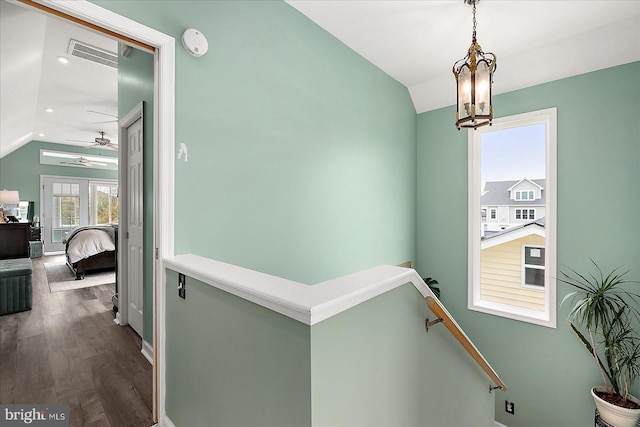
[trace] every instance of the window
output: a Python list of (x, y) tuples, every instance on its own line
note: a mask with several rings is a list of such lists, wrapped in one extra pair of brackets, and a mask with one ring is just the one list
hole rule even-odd
[(52, 242), (57, 243), (63, 242), (63, 240), (71, 229), (80, 225), (80, 185), (72, 183), (54, 183), (52, 193), (51, 231), (52, 235)]
[(497, 215), (496, 209), (491, 209), (490, 214), (491, 219), (496, 219)]
[(523, 268), (522, 272), (523, 284), (524, 287), (529, 287), (544, 288), (545, 284), (544, 272), (545, 268), (545, 250), (544, 246), (531, 246), (523, 245), (522, 256)]
[[(495, 119), (493, 126), (469, 131), (469, 257), (469, 282), (468, 309), (554, 328), (556, 327), (556, 259), (556, 108)], [(503, 201), (488, 211), (491, 220), (504, 202), (505, 210), (514, 201), (533, 201), (538, 190), (522, 189), (509, 193), (525, 179), (540, 188), (544, 188), (541, 199), (536, 200), (536, 208), (512, 207), (509, 224), (502, 220), (499, 228), (490, 229), (488, 234), (482, 223), (486, 218), (481, 216), (481, 207), (489, 204), (483, 198), (486, 194)]]
[(90, 206), (91, 224), (100, 224), (102, 225), (118, 223), (118, 184), (114, 182), (89, 182)]
[(516, 195), (515, 199), (518, 201), (523, 200), (534, 200), (534, 191), (516, 191)]
[(528, 220), (526, 219), (532, 220), (536, 219), (535, 216), (535, 209), (516, 209), (516, 211), (515, 215), (517, 220), (523, 219), (524, 220)]

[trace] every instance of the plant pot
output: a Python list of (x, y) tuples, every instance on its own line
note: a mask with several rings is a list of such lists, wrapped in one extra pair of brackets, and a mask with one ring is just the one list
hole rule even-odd
[[(594, 391), (605, 392), (606, 388), (602, 386), (592, 388), (591, 393), (593, 397), (601, 419), (612, 426), (617, 427), (635, 427), (640, 417), (640, 409), (628, 409), (610, 403), (600, 398)], [(628, 399), (640, 405), (640, 400), (630, 395), (629, 394)]]

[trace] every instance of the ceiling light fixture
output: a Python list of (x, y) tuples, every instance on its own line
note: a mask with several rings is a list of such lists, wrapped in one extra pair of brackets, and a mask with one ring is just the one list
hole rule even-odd
[(452, 69), (457, 85), (457, 93), (456, 126), (459, 130), (463, 128), (471, 128), (476, 129), (481, 126), (492, 124), (493, 114), (492, 101), (491, 97), (492, 93), (493, 74), (496, 68), (496, 56), (492, 53), (483, 52), (476, 38), (476, 4), (481, 0), (463, 0), (465, 4), (473, 5), (473, 25), (472, 42), (465, 57), (454, 64)]
[(45, 108), (45, 111), (48, 113), (52, 113), (55, 111), (51, 108)]
[(69, 59), (63, 56), (59, 56), (57, 57), (59, 62), (63, 64), (67, 64), (69, 63)]

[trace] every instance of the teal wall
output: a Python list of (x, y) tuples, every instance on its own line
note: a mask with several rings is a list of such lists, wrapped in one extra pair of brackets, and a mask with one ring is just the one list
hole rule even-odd
[[(407, 89), (359, 56), (284, 2), (264, 1), (202, 1), (154, 2), (152, 11), (146, 1), (94, 1), (98, 4), (170, 35), (176, 39), (176, 146), (183, 142), (188, 148), (188, 162), (176, 160), (175, 223), (175, 253), (192, 253), (311, 284), (384, 263), (395, 264), (415, 258), (416, 116)], [(209, 53), (195, 59), (181, 47), (180, 36), (189, 27), (198, 28), (209, 40)]]
[(117, 180), (117, 172), (105, 170), (76, 167), (44, 165), (40, 165), (40, 149), (56, 151), (77, 153), (95, 156), (100, 155), (116, 157), (118, 153), (108, 150), (90, 149), (71, 145), (32, 141), (0, 159), (0, 189), (18, 190), (22, 201), (35, 201), (35, 216), (42, 216), (40, 212), (40, 175), (68, 176), (73, 177)]
[(167, 349), (167, 415), (176, 426), (253, 426), (302, 427), (311, 425), (310, 329), (306, 325), (191, 278), (187, 278), (185, 300), (177, 297), (177, 272), (168, 270), (166, 323)]
[(314, 426), (348, 427), (357, 426), (427, 426), (450, 427), (494, 427), (494, 400), (502, 398), (502, 393), (488, 393), (490, 379), (452, 336), (443, 325), (435, 325), (425, 334), (425, 318), (434, 318), (421, 294), (410, 284), (406, 284), (313, 326), (311, 330), (312, 416)]
[[(443, 302), (490, 362), (494, 365), (509, 388), (506, 393), (498, 393), (496, 400), (496, 420), (511, 427), (558, 426), (592, 426), (594, 405), (588, 389), (602, 382), (594, 363), (565, 323), (569, 307), (559, 308), (557, 329), (541, 327), (467, 310), (467, 132), (457, 132), (453, 124), (455, 111), (450, 107), (418, 115), (418, 216), (417, 269), (422, 275), (436, 277), (441, 285)], [(630, 278), (640, 280), (640, 191), (640, 122), (637, 115), (640, 110), (640, 63), (636, 62), (496, 96), (493, 103), (497, 118), (557, 106), (558, 132), (558, 190), (557, 259), (559, 267), (588, 268), (590, 256), (605, 269), (623, 265), (632, 270)], [(504, 398), (516, 403), (515, 416), (504, 413)], [(557, 293), (558, 303), (570, 291), (566, 286), (559, 284)], [(640, 395), (640, 384), (636, 384), (634, 395)]]
[(145, 245), (144, 254), (145, 265), (138, 268), (144, 268), (144, 333), (144, 339), (149, 343), (153, 343), (153, 212), (154, 208), (153, 187), (153, 151), (154, 111), (154, 56), (150, 54), (134, 48), (127, 57), (120, 55), (118, 61), (118, 111), (119, 117), (123, 118), (137, 105), (143, 101), (144, 151), (143, 169), (144, 179), (144, 241)]

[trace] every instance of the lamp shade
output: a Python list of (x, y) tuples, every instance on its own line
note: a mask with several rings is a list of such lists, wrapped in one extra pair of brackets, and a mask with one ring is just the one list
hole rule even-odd
[(0, 205), (15, 205), (19, 204), (20, 200), (19, 193), (18, 191), (0, 190)]

